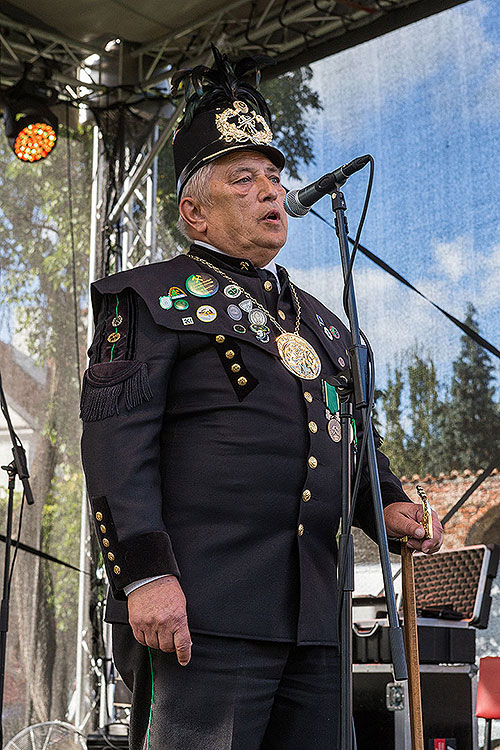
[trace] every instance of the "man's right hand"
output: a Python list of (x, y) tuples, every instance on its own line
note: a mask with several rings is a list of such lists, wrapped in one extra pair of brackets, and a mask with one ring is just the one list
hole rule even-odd
[(181, 666), (186, 666), (191, 659), (191, 638), (188, 626), (185, 597), (177, 578), (173, 576), (167, 576), (147, 583), (131, 592), (128, 597), (128, 603), (129, 621), (136, 639), (142, 645), (168, 652), (176, 652), (178, 661)]

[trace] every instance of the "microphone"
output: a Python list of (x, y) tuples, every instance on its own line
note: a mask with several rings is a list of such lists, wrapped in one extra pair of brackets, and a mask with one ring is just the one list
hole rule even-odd
[(336, 189), (343, 185), (351, 175), (363, 168), (370, 160), (370, 155), (365, 155), (356, 158), (333, 171), (324, 175), (316, 181), (302, 188), (290, 191), (287, 194), (284, 201), (284, 208), (287, 214), (292, 217), (299, 218), (305, 216), (309, 211), (312, 205), (325, 195), (331, 193)]

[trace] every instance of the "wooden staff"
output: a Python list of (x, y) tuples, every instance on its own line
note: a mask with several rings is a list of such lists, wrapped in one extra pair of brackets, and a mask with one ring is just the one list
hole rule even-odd
[[(407, 664), (410, 718), (411, 740), (412, 750), (424, 750), (424, 740), (420, 680), (415, 584), (413, 560), (413, 550), (407, 546), (408, 537), (403, 537), (402, 542), (402, 582), (405, 650)], [(433, 534), (432, 529), (432, 517), (429, 502), (422, 487), (417, 485), (417, 491), (422, 501), (424, 511), (423, 524), (426, 533), (424, 538), (431, 538)]]

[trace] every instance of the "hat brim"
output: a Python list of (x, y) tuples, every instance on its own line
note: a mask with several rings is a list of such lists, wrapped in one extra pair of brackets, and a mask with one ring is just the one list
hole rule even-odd
[[(177, 201), (180, 202), (182, 196), (182, 192), (187, 182), (195, 173), (199, 169), (207, 164), (232, 152), (240, 150), (247, 151), (256, 151), (262, 153), (267, 156), (274, 165), (281, 170), (285, 164), (285, 157), (280, 150), (272, 146), (263, 144), (242, 143), (240, 144), (228, 145), (203, 156), (201, 152), (196, 155), (195, 163), (188, 163), (181, 173), (177, 183)], [(214, 145), (210, 144), (210, 152)]]

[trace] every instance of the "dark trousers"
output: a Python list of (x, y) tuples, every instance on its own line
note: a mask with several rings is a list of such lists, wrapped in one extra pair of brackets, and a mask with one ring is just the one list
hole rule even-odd
[(174, 655), (143, 647), (136, 641), (128, 625), (116, 625), (112, 627), (115, 663), (124, 681), (133, 693), (130, 729), (130, 750), (338, 750), (338, 718), (340, 697), (338, 648), (329, 646), (308, 646), (193, 634), (192, 660), (187, 667), (180, 667)]

